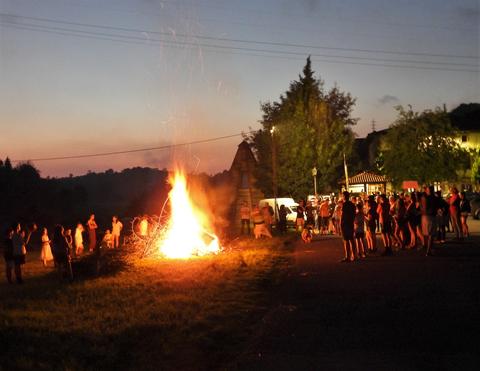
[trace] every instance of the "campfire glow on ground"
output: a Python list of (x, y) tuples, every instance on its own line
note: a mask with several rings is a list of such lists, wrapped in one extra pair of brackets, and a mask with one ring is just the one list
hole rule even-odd
[(160, 238), (157, 243), (161, 254), (169, 258), (187, 259), (194, 256), (201, 256), (220, 252), (220, 247), (218, 239), (213, 233), (209, 232), (210, 223), (205, 214), (195, 207), (190, 198), (187, 187), (186, 177), (182, 172), (177, 171), (171, 180), (173, 187), (169, 194), (171, 209), (171, 213), (166, 232), (161, 240)]

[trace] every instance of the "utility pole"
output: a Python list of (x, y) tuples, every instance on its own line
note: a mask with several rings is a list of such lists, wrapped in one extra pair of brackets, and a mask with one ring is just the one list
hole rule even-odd
[(272, 184), (274, 200), (274, 220), (276, 223), (277, 219), (277, 179), (276, 158), (276, 147), (274, 137), (275, 130), (275, 126), (273, 126), (270, 130), (272, 142)]
[(371, 123), (372, 125), (372, 132), (375, 132), (376, 130), (376, 123), (375, 119), (372, 119)]

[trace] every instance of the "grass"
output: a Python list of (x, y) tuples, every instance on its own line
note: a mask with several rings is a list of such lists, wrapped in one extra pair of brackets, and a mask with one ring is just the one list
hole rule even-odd
[(25, 270), (25, 286), (0, 283), (0, 369), (63, 369), (67, 370), (100, 369), (208, 369), (223, 367), (241, 353), (270, 305), (269, 289), (279, 283), (288, 268), (289, 261), (285, 238), (259, 241), (247, 240), (237, 241), (228, 251), (217, 256), (184, 260), (143, 259), (131, 261), (121, 254), (108, 254), (104, 273), (98, 277), (92, 275), (92, 261), (87, 258), (73, 266), (77, 274), (76, 282), (72, 284), (62, 282), (51, 268), (43, 268), (36, 253), (30, 253)]

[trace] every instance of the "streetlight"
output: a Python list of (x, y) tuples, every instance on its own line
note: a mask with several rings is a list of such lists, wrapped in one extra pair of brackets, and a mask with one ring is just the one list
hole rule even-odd
[(314, 179), (314, 194), (316, 198), (317, 196), (317, 171), (316, 167), (313, 167), (312, 171), (312, 175)]
[(277, 219), (277, 179), (276, 158), (276, 148), (274, 138), (275, 126), (272, 126), (270, 130), (272, 142), (272, 184), (274, 199), (274, 220), (276, 223)]

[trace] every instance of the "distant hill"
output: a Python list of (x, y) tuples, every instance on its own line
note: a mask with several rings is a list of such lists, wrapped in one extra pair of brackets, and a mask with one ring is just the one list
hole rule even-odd
[[(0, 162), (0, 225), (3, 229), (8, 225), (16, 221), (27, 223), (34, 221), (41, 226), (53, 226), (56, 222), (72, 228), (77, 222), (85, 223), (91, 213), (95, 214), (100, 228), (104, 228), (110, 224), (112, 215), (117, 215), (122, 219), (144, 214), (159, 215), (170, 189), (168, 182), (169, 171), (150, 168), (135, 167), (118, 172), (111, 170), (99, 173), (92, 172), (81, 176), (73, 176), (62, 178), (41, 178), (37, 169), (31, 164), (22, 164), (12, 168), (9, 161)], [(189, 182), (205, 189), (206, 200), (203, 200), (204, 204), (218, 209), (219, 191), (228, 179), (228, 172), (225, 171), (214, 176), (204, 174), (188, 175)], [(222, 204), (228, 201), (228, 194), (226, 200), (222, 200)], [(221, 207), (222, 213), (226, 207)]]

